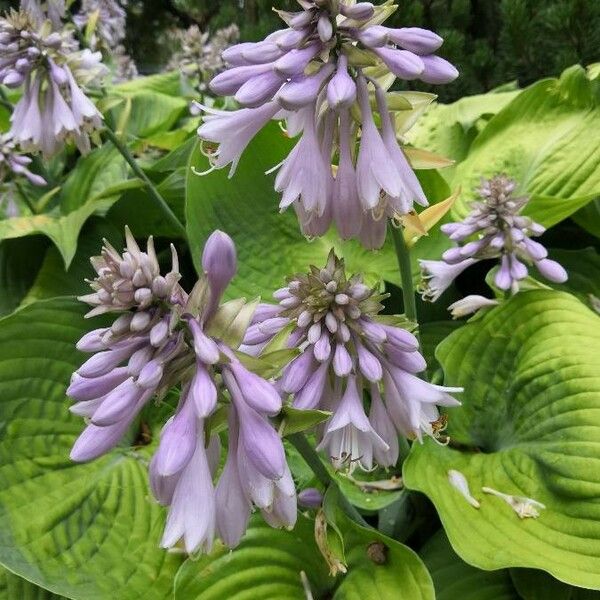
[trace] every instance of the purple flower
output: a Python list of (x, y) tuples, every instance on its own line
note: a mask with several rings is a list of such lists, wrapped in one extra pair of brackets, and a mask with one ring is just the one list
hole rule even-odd
[[(281, 166), (274, 188), (282, 194), (280, 209), (293, 206), (304, 234), (311, 237), (323, 235), (334, 221), (343, 238), (358, 237), (367, 248), (378, 248), (384, 243), (387, 220), (411, 211), (414, 201), (426, 206), (425, 196), (396, 139), (392, 113), (385, 99), (386, 93), (377, 81), (365, 78), (368, 72), (363, 70), (366, 59), (406, 80), (419, 78), (428, 82), (447, 83), (459, 74), (449, 63), (433, 54), (443, 41), (433, 32), (417, 28), (392, 29), (370, 23), (377, 11), (369, 1), (355, 4), (302, 1), (299, 13), (278, 12), (289, 28), (275, 32), (262, 42), (239, 44), (228, 49), (223, 57), (232, 66), (213, 79), (210, 89), (221, 95), (233, 95), (245, 107), (226, 116), (198, 105), (207, 115), (198, 132), (201, 139), (218, 145), (217, 149), (204, 149), (213, 169), (232, 164), (232, 174), (246, 145), (271, 118), (286, 120), (285, 130), (290, 137), (303, 134)], [(378, 98), (376, 119), (370, 105), (368, 85), (373, 85)], [(358, 97), (360, 114), (349, 109)]]
[[(182, 540), (187, 552), (209, 551), (216, 534), (229, 546), (235, 546), (244, 534), (252, 506), (258, 507), (270, 525), (292, 527), (296, 518), (296, 495), (281, 439), (269, 418), (281, 411), (282, 399), (275, 385), (249, 370), (236, 352), (219, 338), (236, 320), (251, 319), (231, 312), (231, 306), (243, 307), (244, 302), (235, 301), (220, 309), (220, 299), (236, 270), (235, 244), (224, 232), (216, 231), (207, 240), (202, 257), (203, 276), (189, 295), (179, 286), (178, 259), (173, 248), (171, 272), (162, 276), (151, 237), (144, 253), (130, 233), (126, 230), (127, 249), (120, 255), (108, 242), (92, 263), (99, 276), (90, 283), (94, 293), (80, 298), (94, 307), (88, 316), (110, 312), (119, 313), (111, 326), (93, 330), (83, 336), (77, 346), (79, 350), (93, 354), (74, 375), (67, 392), (76, 402), (70, 411), (91, 421), (72, 448), (71, 458), (80, 462), (95, 459), (116, 446), (152, 396), (161, 397), (178, 383), (182, 390), (178, 407), (161, 431), (160, 442), (150, 465), (150, 486), (157, 500), (169, 509), (162, 545), (169, 548)], [(219, 436), (212, 436), (206, 449), (205, 429), (208, 421), (220, 407), (227, 412), (230, 426), (228, 460), (218, 480)], [(258, 317), (269, 314), (260, 310)]]
[(101, 55), (87, 50), (79, 50), (70, 30), (51, 31), (44, 25), (46, 16), (42, 11), (21, 9), (21, 11), (9, 13), (0, 19), (0, 53), (4, 57), (0, 67), (0, 82), (10, 87), (23, 87), (23, 93), (11, 116), (12, 126), (10, 132), (13, 139), (23, 150), (35, 152), (40, 151), (46, 156), (52, 156), (62, 149), (66, 140), (74, 140), (81, 152), (87, 152), (90, 146), (89, 135), (102, 125), (102, 116), (79, 86), (89, 84), (106, 73), (107, 69), (101, 62)]
[(40, 186), (45, 186), (46, 182), (44, 178), (37, 174), (31, 172), (28, 167), (31, 163), (32, 159), (19, 153), (16, 148), (16, 145), (10, 134), (0, 134), (0, 182), (5, 181), (7, 177), (11, 174), (15, 176), (25, 176), (33, 185)]
[[(378, 314), (383, 308), (375, 291), (364, 284), (360, 276), (346, 277), (344, 264), (332, 251), (324, 268), (311, 267), (310, 273), (297, 275), (288, 280), (288, 285), (273, 295), (279, 302), (279, 313), (265, 307), (259, 311), (263, 321), (257, 320), (252, 327), (263, 330), (263, 337), (252, 334), (245, 339), (245, 348), (252, 354), (260, 354), (260, 346), (277, 335), (285, 326), (294, 325), (286, 343), (303, 351), (283, 369), (279, 385), (282, 391), (292, 396), (294, 407), (302, 409), (316, 408), (331, 411), (333, 415), (318, 432), (319, 448), (327, 452), (336, 468), (354, 469), (358, 466), (369, 471), (375, 464), (393, 466), (398, 458), (398, 434), (421, 440), (423, 434), (438, 438), (441, 418), (435, 405), (454, 406), (459, 403), (448, 394), (462, 390), (433, 385), (417, 377), (426, 367), (415, 336), (405, 330), (380, 321)], [(366, 391), (371, 396), (371, 411), (367, 415), (362, 401)]]
[[(556, 262), (547, 258), (547, 251), (542, 245), (530, 238), (543, 234), (544, 228), (530, 218), (519, 214), (529, 200), (526, 196), (518, 197), (513, 196), (517, 183), (504, 175), (498, 175), (489, 180), (483, 180), (478, 192), (481, 200), (473, 203), (471, 213), (461, 222), (450, 223), (442, 225), (442, 231), (458, 245), (444, 252), (441, 261), (420, 260), (423, 279), (421, 289), (424, 299), (434, 301), (448, 288), (453, 281), (465, 268), (479, 260), (499, 258), (500, 264), (494, 276), (494, 284), (499, 290), (517, 292), (521, 281), (528, 277), (528, 265), (534, 265), (543, 277), (557, 283), (565, 282), (568, 276), (564, 268)], [(475, 311), (480, 307), (465, 301), (449, 307), (460, 316)]]

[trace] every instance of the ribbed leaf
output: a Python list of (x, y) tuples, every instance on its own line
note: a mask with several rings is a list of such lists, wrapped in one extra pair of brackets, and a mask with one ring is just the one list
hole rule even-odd
[(70, 299), (58, 299), (33, 304), (0, 321), (0, 562), (19, 575), (56, 593), (80, 600), (97, 600), (116, 596), (124, 600), (140, 598), (162, 600), (171, 594), (173, 578), (182, 558), (158, 548), (165, 512), (150, 497), (147, 482), (148, 447), (120, 447), (104, 458), (85, 465), (76, 465), (69, 460), (70, 448), (83, 427), (83, 422), (69, 413), (65, 390), (72, 372), (85, 357), (75, 349), (75, 342), (85, 331), (102, 324), (83, 321), (84, 307)]
[(500, 172), (506, 173), (518, 182), (520, 191), (531, 195), (532, 199), (526, 209), (527, 213), (547, 227), (569, 216), (600, 194), (600, 148), (597, 142), (597, 133), (600, 127), (600, 97), (596, 80), (591, 82), (583, 68), (576, 66), (565, 71), (559, 80), (547, 79), (537, 82), (522, 92), (494, 117), (472, 143), (467, 157), (457, 166), (452, 182), (453, 187), (461, 186), (463, 193), (452, 211), (456, 218), (465, 217), (482, 177), (489, 177)]
[(508, 570), (486, 571), (480, 570), (464, 562), (452, 549), (442, 529), (430, 539), (420, 552), (421, 557), (431, 574), (436, 592), (436, 600), (519, 600), (520, 596), (515, 589)]
[(314, 523), (301, 516), (293, 531), (277, 530), (269, 527), (258, 514), (253, 518), (250, 526), (240, 545), (232, 552), (222, 545), (209, 555), (196, 560), (188, 559), (181, 568), (175, 582), (175, 600), (265, 600), (305, 600), (306, 596), (301, 576), (303, 571), (315, 598), (321, 598), (334, 585), (335, 579), (328, 576), (325, 564), (314, 541)]
[[(406, 486), (426, 493), (436, 506), (453, 547), (464, 560), (485, 570), (513, 566), (540, 568), (573, 585), (600, 589), (600, 504), (596, 501), (600, 492), (600, 424), (600, 373), (597, 366), (600, 353), (600, 317), (567, 293), (549, 291), (522, 292), (484, 316), (453, 333), (438, 347), (437, 356), (444, 369), (447, 384), (464, 386), (463, 407), (450, 410), (448, 434), (460, 450), (440, 446), (429, 440), (422, 445), (416, 443), (403, 471)], [(531, 498), (546, 505), (538, 518), (521, 519), (504, 500), (481, 492), (484, 485), (504, 493)], [(462, 471), (481, 507), (476, 510), (448, 480), (448, 470)]]

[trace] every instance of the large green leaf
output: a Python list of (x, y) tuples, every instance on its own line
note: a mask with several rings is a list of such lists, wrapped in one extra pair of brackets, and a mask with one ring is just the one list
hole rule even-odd
[[(428, 439), (423, 445), (414, 444), (403, 473), (406, 486), (426, 493), (435, 505), (454, 549), (464, 560), (481, 568), (530, 567), (546, 570), (560, 580), (576, 585), (600, 589), (600, 457), (598, 416), (600, 412), (600, 373), (597, 366), (600, 349), (600, 318), (571, 295), (562, 292), (541, 290), (521, 293), (453, 333), (438, 347), (437, 357), (444, 369), (447, 384), (464, 386), (463, 407), (450, 410), (448, 433), (458, 449), (443, 447)], [(484, 485), (504, 493), (531, 498), (546, 505), (538, 518), (521, 519), (504, 500), (481, 492)], [(482, 503), (477, 510), (448, 481), (448, 471), (454, 469), (464, 474), (474, 496)]]
[(600, 597), (600, 593), (597, 591), (570, 586), (555, 579), (546, 572), (530, 569), (510, 569), (510, 575), (514, 585), (520, 596), (524, 600), (596, 600)]
[(0, 316), (12, 312), (22, 301), (34, 281), (42, 263), (49, 242), (41, 236), (33, 236), (33, 237), (10, 240), (3, 240), (0, 244)]
[(539, 81), (522, 92), (494, 117), (472, 143), (467, 157), (456, 169), (452, 182), (453, 187), (461, 186), (464, 192), (455, 206), (454, 215), (458, 218), (465, 217), (481, 177), (489, 177), (499, 172), (505, 172), (518, 182), (520, 191), (532, 196), (525, 211), (545, 226), (550, 226), (569, 216), (600, 194), (600, 147), (597, 142), (597, 133), (600, 127), (600, 110), (598, 82), (590, 80), (583, 68), (576, 66), (565, 71), (559, 80), (547, 79)]
[(550, 257), (557, 261), (567, 270), (569, 278), (564, 284), (551, 284), (556, 288), (571, 292), (575, 295), (583, 302), (592, 308), (594, 308), (600, 298), (600, 256), (596, 250), (592, 247), (588, 248), (575, 250), (553, 249), (550, 250)]
[(64, 596), (57, 595), (34, 584), (12, 573), (6, 569), (0, 566), (0, 600), (64, 600)]
[[(92, 214), (105, 214), (118, 198), (118, 194), (106, 197), (99, 197), (91, 199), (80, 207), (65, 215), (60, 214), (56, 209), (50, 213), (16, 217), (0, 221), (0, 240), (18, 238), (38, 234), (42, 234), (50, 238), (59, 250), (66, 266), (70, 265), (76, 251), (78, 237), (82, 226)], [(133, 184), (137, 185), (136, 180), (131, 180)]]
[[(428, 150), (459, 162), (467, 156), (471, 143), (490, 118), (502, 109), (519, 94), (522, 90), (512, 90), (503, 92), (492, 92), (484, 94), (465, 97), (451, 104), (443, 104), (435, 103), (429, 106), (425, 113), (409, 131), (406, 136), (409, 142), (420, 148)], [(454, 172), (450, 167), (441, 171), (442, 175), (449, 177)]]
[(128, 168), (125, 160), (112, 144), (108, 143), (84, 156), (80, 157), (73, 169), (70, 173), (62, 187), (61, 194), (61, 209), (63, 213), (68, 213), (80, 207), (93, 197), (97, 196), (114, 185), (127, 179)]
[(39, 300), (68, 295), (81, 295), (89, 292), (90, 288), (84, 279), (94, 277), (95, 273), (90, 263), (90, 256), (98, 256), (104, 237), (116, 248), (122, 247), (123, 239), (122, 231), (113, 226), (110, 222), (99, 218), (92, 218), (85, 224), (81, 234), (76, 254), (68, 269), (65, 269), (64, 263), (56, 247), (52, 246), (46, 251), (45, 255), (41, 254), (39, 258), (43, 261), (32, 284), (23, 300), (24, 305)]
[[(307, 242), (300, 232), (293, 209), (280, 214), (278, 209), (279, 195), (273, 190), (273, 176), (263, 173), (284, 159), (293, 144), (274, 123), (264, 129), (250, 145), (242, 157), (235, 175), (229, 180), (227, 168), (201, 177), (188, 170), (186, 196), (186, 220), (192, 256), (199, 269), (203, 244), (214, 229), (221, 229), (230, 234), (236, 243), (239, 261), (238, 274), (226, 292), (232, 297), (243, 295), (250, 297), (261, 295), (268, 298), (273, 290), (281, 286), (287, 275), (306, 270), (309, 264), (323, 265), (332, 246), (345, 257), (350, 272), (363, 272), (370, 283), (383, 279), (399, 283), (396, 259), (390, 239), (381, 251), (368, 251), (355, 242), (341, 242), (333, 229), (327, 235)], [(432, 235), (417, 243), (414, 261), (416, 274), (416, 257), (438, 257), (448, 240)], [(439, 193), (447, 193), (447, 185), (436, 172), (423, 175), (430, 182), (435, 182), (429, 197), (435, 202), (447, 197), (433, 197)], [(197, 146), (192, 154), (190, 165), (200, 172), (206, 171), (209, 165)]]
[(515, 589), (508, 570), (486, 571), (480, 570), (464, 562), (452, 549), (444, 532), (440, 530), (426, 544), (419, 553), (430, 573), (433, 580), (436, 593), (436, 600), (519, 600), (520, 596)]
[(293, 531), (277, 530), (267, 525), (257, 514), (253, 519), (241, 543), (233, 552), (221, 545), (210, 554), (196, 559), (188, 559), (180, 569), (175, 582), (174, 600), (269, 600), (302, 600), (306, 598), (301, 577), (302, 571), (306, 575), (315, 598), (321, 598), (334, 585), (335, 580), (329, 576), (323, 560), (314, 541), (314, 523), (301, 515)]
[(348, 571), (334, 595), (332, 600), (380, 600), (384, 599), (405, 600), (434, 600), (435, 594), (431, 578), (425, 566), (416, 553), (406, 546), (374, 530), (351, 523), (346, 523), (344, 537), (345, 554), (348, 565)]
[(136, 433), (132, 433), (127, 446), (119, 447), (102, 459), (83, 465), (73, 464), (69, 458), (70, 448), (83, 427), (83, 421), (69, 413), (65, 390), (71, 374), (85, 357), (75, 349), (75, 342), (85, 331), (102, 324), (83, 321), (84, 307), (69, 298), (36, 303), (0, 320), (0, 562), (19, 575), (58, 594), (81, 600), (98, 600), (117, 596), (124, 600), (140, 598), (162, 600), (171, 594), (174, 577), (182, 557), (161, 550), (158, 545), (164, 522), (164, 510), (151, 499), (147, 483), (147, 465), (151, 446), (128, 448)]

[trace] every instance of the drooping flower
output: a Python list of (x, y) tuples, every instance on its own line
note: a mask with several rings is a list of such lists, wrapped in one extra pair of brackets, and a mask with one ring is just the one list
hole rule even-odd
[[(279, 305), (261, 305), (246, 333), (243, 350), (256, 356), (277, 335), (288, 334), (287, 345), (303, 351), (284, 368), (279, 384), (280, 390), (292, 396), (294, 408), (331, 410), (333, 414), (318, 433), (319, 448), (326, 450), (336, 468), (362, 468), (368, 470), (375, 464), (390, 466), (397, 462), (399, 449), (397, 434), (421, 440), (424, 434), (437, 439), (442, 421), (437, 406), (455, 406), (460, 403), (449, 394), (463, 390), (430, 384), (416, 376), (427, 368), (415, 335), (380, 316), (382, 296), (364, 284), (360, 276), (346, 277), (344, 263), (332, 251), (324, 268), (311, 267), (310, 273), (296, 275), (288, 279), (288, 285), (273, 294)], [(372, 402), (368, 417), (364, 403), (368, 396)]]
[(32, 161), (32, 159), (18, 152), (10, 134), (0, 134), (0, 182), (3, 182), (9, 174), (26, 177), (33, 185), (41, 186), (46, 185), (45, 179), (39, 175), (31, 172), (28, 168)]
[[(119, 313), (111, 327), (98, 329), (86, 334), (77, 345), (81, 351), (94, 353), (76, 372), (66, 393), (77, 401), (70, 409), (90, 422), (73, 447), (70, 458), (83, 462), (100, 456), (118, 444), (140, 411), (154, 397), (161, 397), (175, 386), (182, 386), (178, 407), (161, 432), (159, 445), (150, 465), (150, 486), (158, 502), (170, 508), (161, 545), (168, 548), (182, 540), (187, 552), (209, 551), (217, 534), (229, 547), (237, 545), (245, 531), (252, 507), (256, 506), (273, 527), (292, 527), (296, 518), (296, 494), (281, 440), (269, 417), (278, 414), (283, 401), (273, 384), (247, 369), (233, 347), (222, 341), (220, 298), (236, 271), (235, 247), (230, 237), (218, 230), (207, 239), (202, 258), (204, 274), (189, 295), (180, 287), (177, 256), (173, 249), (172, 271), (162, 276), (151, 238), (144, 253), (127, 229), (127, 250), (120, 255), (106, 242), (101, 256), (91, 260), (99, 276), (92, 282), (93, 293), (80, 298), (93, 307), (88, 315)], [(220, 450), (218, 435), (209, 435), (211, 418), (221, 405), (228, 414), (229, 429), (227, 461), (216, 482)], [(228, 325), (250, 319), (252, 312), (231, 314), (231, 308), (222, 307), (229, 316)]]
[[(449, 83), (459, 74), (451, 64), (433, 54), (441, 45), (443, 39), (429, 31), (417, 28), (390, 29), (379, 24), (391, 13), (389, 5), (374, 6), (370, 3), (320, 2), (308, 0), (300, 2), (300, 12), (278, 12), (289, 28), (276, 31), (259, 43), (244, 43), (228, 48), (222, 55), (229, 67), (210, 82), (211, 91), (220, 95), (232, 95), (244, 107), (237, 111), (218, 113), (199, 104), (197, 108), (209, 114), (197, 134), (211, 145), (205, 150), (214, 169), (230, 165), (232, 175), (247, 143), (271, 118), (284, 119), (289, 136), (302, 134), (296, 146), (281, 164), (274, 188), (282, 194), (281, 209), (294, 206), (302, 231), (309, 236), (322, 235), (334, 221), (343, 238), (358, 237), (367, 248), (378, 248), (384, 243), (387, 220), (411, 211), (415, 202), (426, 206), (427, 200), (398, 141), (394, 116), (388, 104), (383, 80), (376, 77), (382, 68), (405, 80), (419, 79), (432, 83)], [(377, 119), (373, 113), (369, 85), (375, 90)], [(339, 162), (332, 167), (332, 161), (336, 156)]]
[(517, 183), (503, 174), (483, 181), (478, 191), (482, 201), (473, 203), (471, 213), (461, 222), (442, 225), (442, 231), (458, 245), (444, 252), (442, 261), (420, 260), (423, 278), (421, 290), (424, 299), (435, 302), (465, 268), (481, 260), (497, 258), (501, 261), (493, 282), (499, 289), (516, 293), (520, 282), (528, 276), (528, 266), (534, 265), (542, 276), (551, 281), (559, 283), (565, 282), (568, 276), (564, 268), (557, 262), (547, 258), (548, 252), (541, 244), (530, 238), (541, 235), (545, 231), (544, 227), (520, 213), (528, 201), (528, 196), (513, 197)]
[(11, 11), (0, 18), (0, 53), (3, 59), (0, 65), (0, 83), (12, 88), (22, 87), (23, 93), (11, 116), (12, 125), (10, 132), (13, 139), (23, 150), (34, 152), (40, 151), (46, 156), (52, 156), (62, 148), (66, 140), (73, 140), (82, 152), (88, 152), (90, 145), (90, 135), (102, 125), (102, 116), (93, 103), (84, 93), (81, 86), (90, 84), (106, 72), (106, 67), (102, 65), (100, 53), (92, 53), (89, 49), (79, 50), (71, 30), (65, 27), (53, 32), (50, 20), (40, 20), (36, 14), (22, 9), (18, 12)]
[(472, 314), (483, 308), (487, 308), (499, 305), (498, 301), (478, 295), (470, 295), (459, 300), (448, 306), (448, 310), (449, 310), (453, 319), (455, 319)]

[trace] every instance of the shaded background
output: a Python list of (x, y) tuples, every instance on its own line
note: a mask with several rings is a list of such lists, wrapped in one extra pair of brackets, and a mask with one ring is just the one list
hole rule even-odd
[[(445, 38), (445, 43), (439, 54), (456, 64), (462, 75), (455, 83), (435, 89), (441, 101), (449, 102), (466, 95), (485, 92), (509, 82), (516, 82), (521, 87), (547, 76), (555, 76), (574, 63), (586, 65), (600, 60), (600, 0), (399, 0), (398, 10), (385, 24), (392, 26), (419, 26), (434, 30)], [(240, 27), (242, 41), (258, 40), (283, 25), (271, 8), (295, 9), (299, 7), (294, 0), (127, 0), (128, 15), (126, 49), (135, 61), (141, 74), (157, 73), (165, 66), (177, 46), (176, 31), (195, 23), (209, 33), (235, 22)], [(19, 1), (0, 0), (0, 7), (17, 6)], [(415, 85), (414, 89), (429, 90), (426, 84)], [(73, 3), (76, 10), (79, 0)]]
[[(462, 76), (455, 83), (435, 89), (442, 101), (452, 101), (464, 95), (484, 92), (511, 81), (517, 81), (521, 87), (546, 76), (556, 76), (565, 68), (578, 62), (586, 65), (600, 60), (600, 0), (400, 0), (398, 11), (385, 23), (394, 26), (419, 26), (435, 30), (446, 39), (441, 54), (459, 67)], [(283, 25), (270, 6), (292, 9), (298, 5), (292, 0), (129, 0), (128, 48), (142, 72), (156, 72), (170, 55), (168, 29), (198, 23), (203, 30), (213, 31), (234, 22), (240, 27), (242, 41), (257, 40)], [(428, 89), (424, 84), (418, 89)]]

